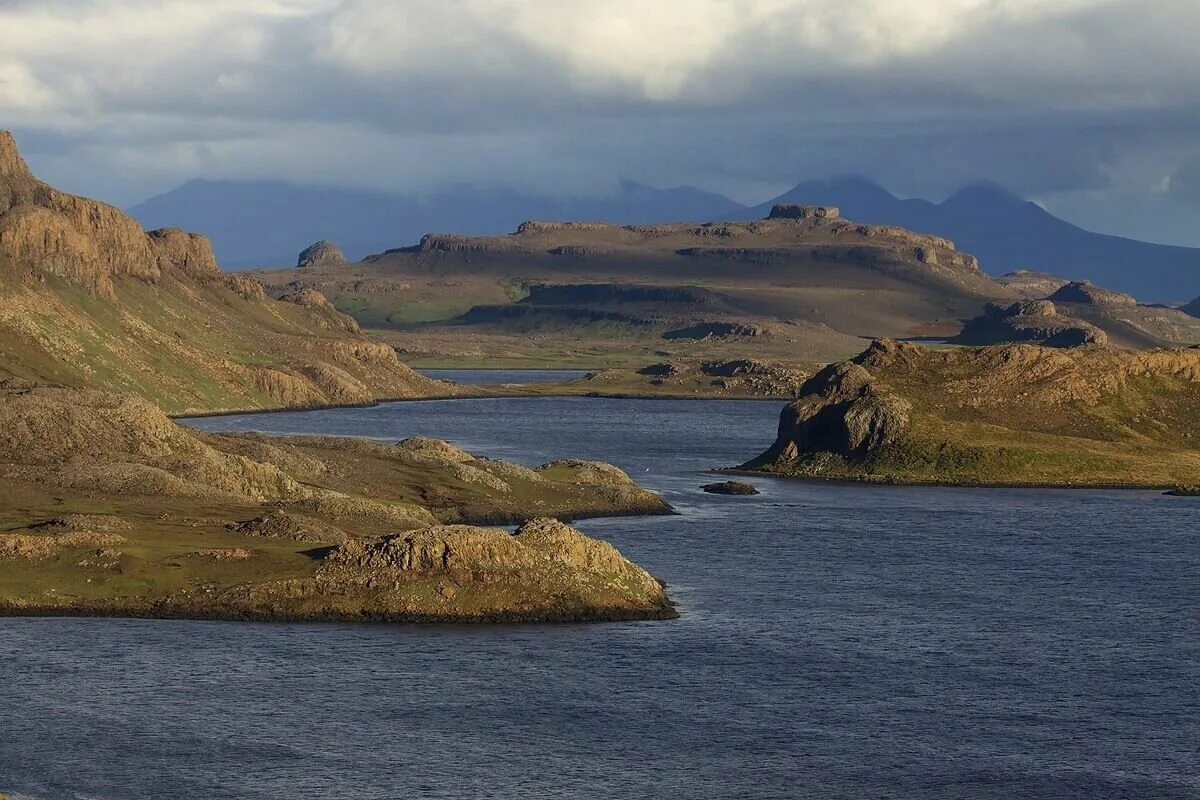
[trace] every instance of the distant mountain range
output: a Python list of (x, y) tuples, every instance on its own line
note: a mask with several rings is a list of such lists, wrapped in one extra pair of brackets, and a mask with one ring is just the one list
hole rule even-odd
[(941, 203), (898, 198), (870, 180), (858, 176), (804, 182), (767, 203), (747, 209), (742, 218), (764, 216), (775, 202), (837, 205), (845, 217), (859, 222), (895, 225), (952, 239), (960, 249), (979, 257), (983, 270), (995, 275), (1018, 269), (1034, 269), (1073, 279), (1086, 279), (1105, 287), (1130, 293), (1144, 301), (1177, 302), (1200, 296), (1200, 249), (1156, 244), (1091, 232), (1055, 217), (1041, 207), (993, 184), (979, 183), (965, 187)]
[(294, 265), (299, 251), (318, 239), (334, 240), (352, 260), (395, 247), (414, 244), (426, 233), (435, 232), (489, 235), (510, 232), (529, 219), (602, 221), (626, 224), (708, 219), (735, 214), (743, 207), (723, 196), (689, 187), (661, 189), (623, 180), (614, 196), (590, 198), (559, 198), (499, 189), (451, 189), (416, 196), (281, 183), (194, 180), (127, 210), (148, 229), (172, 225), (201, 231), (211, 238), (219, 263), (232, 268)]
[(557, 198), (511, 190), (459, 188), (414, 196), (281, 183), (194, 180), (128, 210), (148, 228), (178, 226), (202, 232), (212, 238), (218, 260), (228, 268), (293, 265), (297, 252), (318, 238), (336, 241), (351, 259), (414, 243), (426, 232), (497, 234), (511, 231), (524, 220), (588, 220), (621, 223), (651, 223), (686, 220), (748, 219), (766, 216), (774, 202), (838, 205), (844, 217), (860, 222), (895, 225), (951, 238), (963, 250), (978, 256), (985, 271), (997, 275), (1016, 269), (1040, 270), (1128, 292), (1145, 301), (1182, 302), (1200, 295), (1200, 249), (1154, 244), (1087, 231), (1050, 214), (1039, 206), (993, 184), (971, 184), (939, 204), (920, 199), (900, 199), (867, 178), (845, 177), (804, 182), (760, 206), (745, 207), (724, 196), (690, 187), (659, 189), (625, 180), (613, 196), (594, 198)]

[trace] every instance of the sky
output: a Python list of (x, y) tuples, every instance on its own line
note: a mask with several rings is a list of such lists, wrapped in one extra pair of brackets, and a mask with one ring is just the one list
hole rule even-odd
[(1086, 227), (1165, 242), (1200, 245), (1200, 2), (1190, 0), (433, 0), (0, 0), (0, 127), (11, 128), (38, 176), (63, 188), (126, 206), (194, 178), (286, 180), (416, 193), (449, 185), (509, 186), (564, 195), (605, 194), (623, 177), (659, 186), (695, 185), (750, 203), (770, 198), (801, 180), (850, 173), (866, 175), (900, 195), (940, 199), (970, 180), (993, 180)]

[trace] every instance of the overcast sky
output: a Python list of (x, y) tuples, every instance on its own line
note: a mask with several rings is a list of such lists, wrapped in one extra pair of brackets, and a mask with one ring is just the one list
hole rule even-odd
[(503, 184), (563, 193), (604, 193), (622, 176), (661, 186), (692, 184), (757, 203), (803, 179), (850, 172), (868, 175), (901, 195), (939, 198), (968, 180), (994, 179), (1091, 228), (1200, 246), (1200, 3), (1195, 0), (222, 0), (0, 0), (0, 127), (12, 127), (36, 172), (54, 184), (126, 206), (191, 178), (265, 178), (411, 191), (446, 184)]

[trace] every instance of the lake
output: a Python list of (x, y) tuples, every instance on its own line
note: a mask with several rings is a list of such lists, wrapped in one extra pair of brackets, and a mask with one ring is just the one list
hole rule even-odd
[(533, 398), (410, 402), (363, 408), (205, 418), (189, 422), (204, 429), (364, 435), (389, 440), (417, 434), (443, 437), (479, 454), (537, 464), (563, 455), (612, 461), (676, 505), (677, 517), (586, 520), (578, 523), (666, 580), (683, 616), (675, 621), (553, 626), (379, 626), (66, 619), (0, 619), (0, 792), (49, 800), (338, 798), (372, 800), (410, 798), (1200, 798), (1200, 621), (1196, 600), (1200, 563), (1200, 501), (1141, 491), (1012, 490), (860, 486), (751, 478), (763, 494), (748, 498), (704, 495), (705, 470), (746, 460), (771, 444), (779, 402)]

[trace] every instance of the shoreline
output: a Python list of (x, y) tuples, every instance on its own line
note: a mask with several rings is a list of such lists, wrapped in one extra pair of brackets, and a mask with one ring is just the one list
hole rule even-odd
[(768, 478), (817, 483), (828, 483), (860, 486), (903, 487), (1005, 489), (1058, 489), (1124, 491), (1155, 491), (1164, 492), (1177, 488), (1176, 484), (1090, 483), (1016, 482), (981, 482), (924, 480), (883, 477), (879, 478), (848, 476), (850, 475), (826, 476), (795, 474), (742, 469), (735, 467), (712, 469), (713, 474)]
[(755, 396), (747, 395), (695, 395), (622, 392), (547, 392), (543, 393), (514, 391), (510, 392), (484, 392), (476, 394), (438, 395), (422, 397), (381, 398), (367, 403), (355, 403), (302, 406), (297, 406), (172, 413), (167, 416), (173, 420), (200, 419), (212, 417), (286, 413), (359, 408), (373, 408), (387, 404), (411, 402), (425, 402), (457, 400), (564, 398), (616, 399), (639, 400), (690, 400), (713, 401), (725, 400), (779, 403), (789, 402), (792, 398)]
[(662, 608), (637, 611), (627, 609), (530, 612), (499, 612), (470, 616), (400, 613), (355, 613), (338, 612), (305, 614), (258, 611), (250, 609), (190, 608), (156, 607), (152, 604), (57, 606), (45, 605), (17, 606), (0, 603), (0, 619), (122, 619), (277, 624), (357, 624), (374, 626), (383, 624), (420, 626), (433, 625), (545, 625), (598, 624), (612, 622), (654, 622), (675, 620), (682, 616), (673, 602)]

